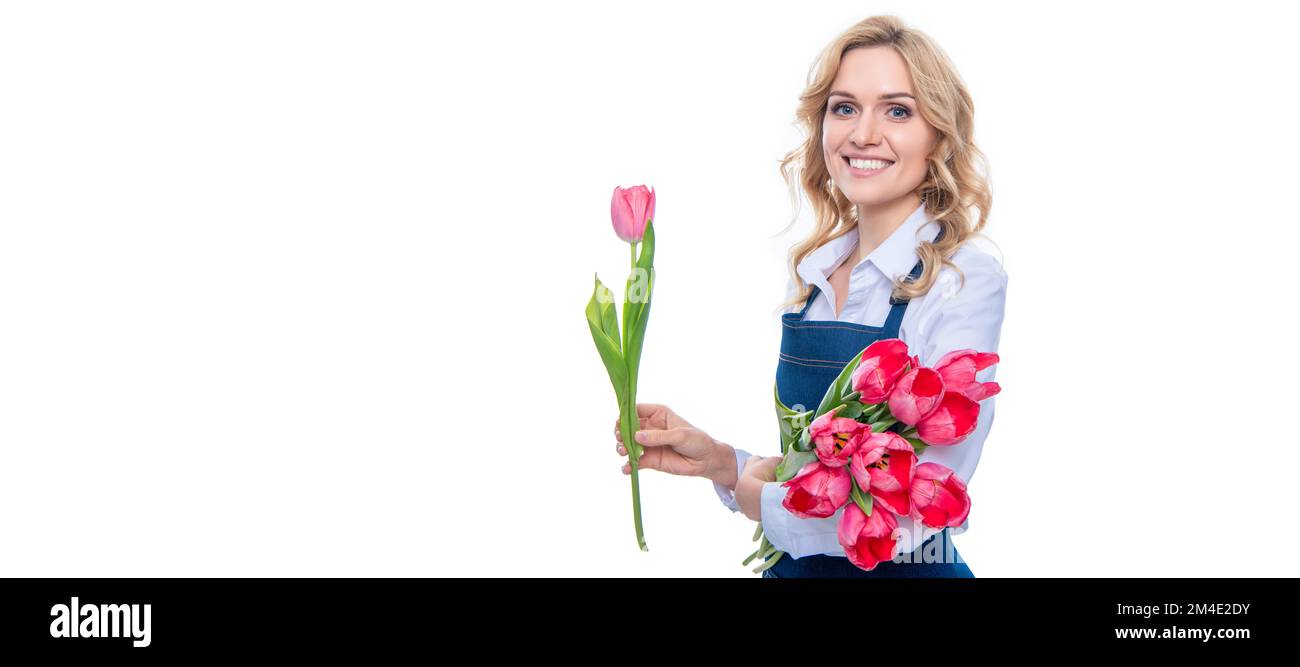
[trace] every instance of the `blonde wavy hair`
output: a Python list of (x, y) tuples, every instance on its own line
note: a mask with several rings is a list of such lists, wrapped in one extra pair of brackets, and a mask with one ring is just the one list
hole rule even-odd
[[(931, 218), (944, 230), (937, 243), (920, 242), (917, 249), (924, 270), (914, 283), (906, 275), (895, 279), (892, 297), (906, 300), (928, 293), (943, 266), (954, 267), (964, 283), (965, 275), (949, 260), (968, 238), (984, 229), (991, 204), (985, 157), (973, 142), (973, 101), (965, 85), (945, 53), (924, 33), (907, 27), (895, 16), (872, 16), (852, 26), (827, 45), (809, 70), (808, 81), (796, 111), (796, 124), (806, 132), (806, 139), (782, 158), (780, 170), (788, 186), (795, 215), (782, 234), (798, 219), (798, 184), (813, 207), (815, 221), (812, 233), (789, 250), (789, 270), (797, 288), (797, 296), (779, 306), (778, 311), (805, 302), (812, 290), (797, 274), (797, 265), (816, 248), (855, 229), (858, 208), (833, 186), (823, 155), (823, 124), (830, 90), (845, 52), (857, 48), (888, 46), (896, 49), (908, 67), (920, 115), (938, 131), (939, 139), (927, 160), (930, 168), (917, 190)], [(972, 224), (971, 207), (979, 211)]]

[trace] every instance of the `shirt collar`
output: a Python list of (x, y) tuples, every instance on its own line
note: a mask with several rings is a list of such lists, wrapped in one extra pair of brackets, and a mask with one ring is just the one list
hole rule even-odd
[[(940, 227), (930, 219), (922, 202), (889, 237), (876, 248), (853, 270), (858, 271), (869, 263), (874, 266), (891, 281), (900, 276), (907, 275), (919, 260), (916, 248), (920, 241), (934, 241)], [(858, 231), (856, 224), (849, 232), (828, 242), (807, 255), (797, 268), (797, 272), (806, 283), (817, 285), (824, 293), (829, 291), (828, 277), (846, 260), (850, 258), (857, 246)]]

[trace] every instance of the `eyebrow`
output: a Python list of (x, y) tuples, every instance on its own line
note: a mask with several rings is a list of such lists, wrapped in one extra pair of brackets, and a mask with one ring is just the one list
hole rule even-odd
[[(915, 100), (914, 96), (908, 93), (902, 92), (895, 92), (882, 95), (877, 99), (881, 100), (905, 97)], [(852, 94), (842, 91), (831, 91), (828, 97), (839, 96), (847, 97), (856, 101), (856, 99)]]

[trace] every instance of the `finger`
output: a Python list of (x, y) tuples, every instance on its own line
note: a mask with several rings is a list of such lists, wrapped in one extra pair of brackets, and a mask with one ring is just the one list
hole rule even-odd
[(648, 447), (658, 447), (679, 444), (683, 441), (684, 433), (678, 429), (659, 430), (649, 429), (637, 431), (634, 438), (638, 443)]
[(616, 446), (616, 450), (619, 455), (626, 456), (627, 452), (625, 447), (621, 445)]
[(660, 404), (648, 403), (638, 403), (637, 406), (638, 417), (648, 418), (664, 410), (665, 406)]

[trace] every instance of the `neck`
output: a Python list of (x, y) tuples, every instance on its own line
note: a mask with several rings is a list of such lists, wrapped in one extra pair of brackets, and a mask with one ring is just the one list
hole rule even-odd
[(859, 263), (886, 239), (893, 234), (921, 203), (920, 196), (914, 192), (894, 200), (873, 206), (857, 204), (858, 220), (858, 249), (853, 265)]

